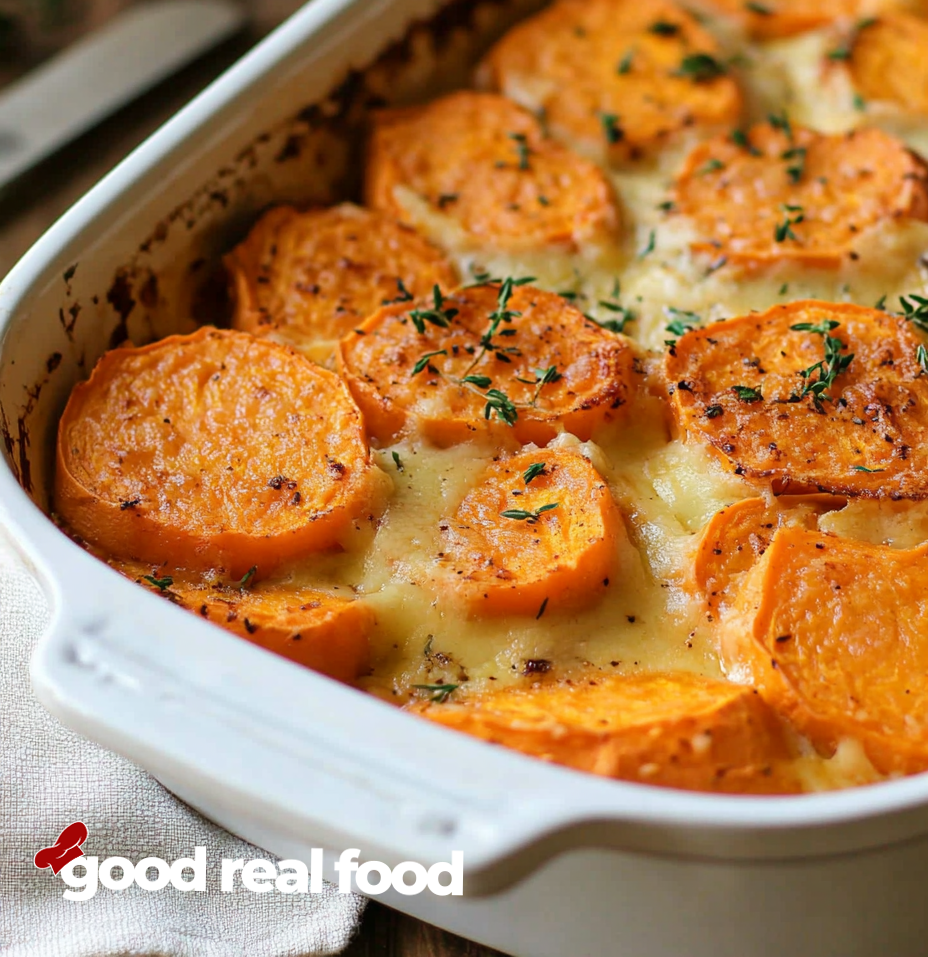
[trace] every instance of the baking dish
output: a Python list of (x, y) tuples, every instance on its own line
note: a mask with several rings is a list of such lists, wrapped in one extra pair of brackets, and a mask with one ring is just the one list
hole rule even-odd
[(308, 859), (309, 847), (361, 848), (362, 859), (448, 861), (452, 850), (465, 851), (466, 897), (384, 896), (388, 904), (517, 955), (775, 955), (923, 954), (928, 925), (920, 894), (928, 873), (928, 780), (924, 775), (866, 788), (785, 799), (722, 797), (672, 792), (586, 777), (449, 733), (223, 634), (125, 580), (67, 539), (46, 515), (55, 423), (71, 387), (109, 345), (129, 334), (138, 342), (217, 318), (214, 264), (270, 201), (327, 201), (352, 191), (350, 153), (366, 107), (387, 100), (406, 100), (462, 81), (483, 41), (532, 4), (380, 0), (315, 0), (124, 162), (41, 239), (0, 286), (0, 426), (5, 442), (0, 481), (2, 516), (50, 598), (54, 622), (34, 655), (35, 693), (65, 723), (142, 765), (204, 814), (271, 852)]

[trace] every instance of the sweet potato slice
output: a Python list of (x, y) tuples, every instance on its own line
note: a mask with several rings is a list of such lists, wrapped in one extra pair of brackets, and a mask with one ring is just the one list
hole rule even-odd
[[(710, 443), (734, 464), (739, 474), (773, 481), (775, 489), (820, 491), (873, 498), (922, 499), (928, 496), (928, 381), (916, 357), (920, 338), (902, 317), (850, 304), (798, 301), (686, 333), (665, 358), (665, 376), (672, 393), (671, 404), (678, 428)], [(810, 325), (820, 330), (794, 329), (794, 325)]]
[[(521, 443), (545, 443), (560, 431), (569, 431), (586, 441), (601, 424), (613, 420), (631, 395), (634, 357), (629, 339), (600, 328), (558, 295), (506, 282), (466, 288), (447, 296), (439, 292), (428, 300), (385, 307), (339, 343), (338, 366), (365, 415), (371, 434), (383, 442), (414, 426), (438, 445), (449, 446), (483, 432), (508, 434)], [(483, 340), (495, 323), (496, 330), (486, 346)], [(494, 314), (506, 316), (495, 322)]]
[(440, 562), (452, 600), (465, 606), (471, 615), (538, 614), (546, 610), (570, 609), (585, 605), (603, 592), (616, 569), (619, 542), (625, 534), (621, 514), (605, 481), (590, 462), (577, 451), (562, 447), (527, 451), (492, 463), (476, 486), (468, 492), (452, 517), (442, 523), (442, 548)]
[(247, 583), (203, 580), (183, 571), (111, 559), (109, 564), (121, 574), (202, 618), (269, 651), (340, 681), (353, 681), (367, 672), (370, 658), (370, 634), (376, 622), (375, 614), (364, 602), (339, 596), (319, 589), (269, 582)]
[(892, 102), (914, 113), (928, 114), (928, 58), (924, 55), (928, 47), (928, 22), (913, 16), (898, 14), (882, 17), (862, 24), (856, 32), (848, 65), (855, 88), (866, 100)]
[(699, 6), (731, 16), (746, 28), (751, 36), (761, 39), (776, 39), (792, 36), (828, 25), (832, 21), (844, 19), (850, 20), (868, 17), (885, 10), (897, 9), (911, 5), (903, 0), (760, 0), (754, 3), (743, 0), (700, 0)]
[(722, 621), (721, 636), (724, 665), (734, 679), (752, 684), (824, 753), (831, 754), (842, 737), (859, 739), (873, 765), (882, 773), (912, 773), (928, 769), (928, 545), (906, 551), (844, 539), (794, 527), (780, 528), (758, 565), (746, 576), (730, 615)]
[(602, 676), (468, 695), (460, 689), (444, 703), (415, 702), (410, 710), (440, 724), (545, 760), (604, 776), (655, 785), (702, 791), (745, 793), (790, 793), (801, 789), (789, 765), (790, 751), (777, 718), (756, 692), (733, 684), (682, 672)]
[(472, 244), (510, 250), (558, 247), (570, 252), (587, 245), (603, 245), (618, 229), (620, 217), (613, 189), (598, 167), (545, 136), (537, 118), (508, 99), (493, 94), (462, 91), (421, 106), (382, 111), (376, 115), (367, 159), (365, 192), (368, 204), (408, 223), (412, 217), (401, 196), (404, 189), (418, 196), (432, 211), (449, 217)]
[(685, 7), (673, 2), (640, 3), (633, 0), (561, 0), (513, 29), (491, 50), (478, 75), (482, 83), (496, 89), (537, 113), (543, 111), (549, 131), (594, 158), (619, 163), (655, 153), (681, 131), (694, 126), (711, 127), (736, 125), (743, 105), (739, 86), (729, 74), (716, 40)]
[(843, 134), (827, 135), (781, 123), (755, 125), (740, 143), (722, 135), (696, 146), (690, 153), (676, 182), (675, 197), (677, 213), (688, 218), (696, 234), (692, 249), (752, 267), (788, 262), (834, 269), (845, 259), (859, 256), (854, 247), (859, 233), (883, 221), (902, 218), (928, 220), (928, 167), (899, 140), (877, 129), (863, 129)]
[(427, 294), (436, 283), (447, 289), (457, 284), (456, 270), (441, 252), (411, 229), (386, 216), (348, 203), (334, 207), (301, 212), (291, 207), (276, 207), (263, 216), (248, 236), (225, 260), (232, 282), (235, 300), (234, 327), (258, 336), (267, 336), (294, 347), (318, 361), (324, 361), (331, 355), (338, 340), (382, 306), (385, 301)]
[(104, 354), (88, 380), (75, 387), (59, 425), (55, 495), (55, 510), (78, 535), (114, 556), (195, 569), (223, 568), (234, 579), (255, 565), (261, 577), (283, 562), (336, 544), (354, 520), (368, 517), (385, 478), (372, 464), (359, 410), (340, 379), (287, 347), (242, 333), (206, 328), (188, 336), (174, 336), (144, 347), (119, 349)]
[(762, 497), (743, 500), (720, 510), (705, 527), (696, 550), (694, 565), (694, 579), (696, 587), (705, 597), (710, 613), (727, 606), (740, 579), (764, 554), (778, 528), (788, 525), (815, 529), (817, 517), (825, 512), (842, 508), (848, 500), (838, 496), (822, 495), (800, 496), (786, 495), (772, 501)]
[(290, 660), (341, 681), (350, 682), (366, 673), (370, 658), (369, 636), (376, 622), (374, 613), (365, 603), (313, 588), (263, 582), (254, 585), (197, 579), (187, 573), (130, 562), (110, 560), (112, 567), (155, 593), (236, 635)]

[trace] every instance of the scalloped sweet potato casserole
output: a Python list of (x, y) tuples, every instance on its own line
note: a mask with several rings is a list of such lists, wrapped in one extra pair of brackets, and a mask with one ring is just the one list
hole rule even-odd
[(232, 634), (392, 702), (424, 720), (575, 769), (642, 783), (714, 792), (786, 794), (858, 785), (928, 769), (928, 164), (928, 3), (901, 2), (558, 0), (511, 30), (484, 55), (469, 89), (373, 115), (365, 148), (363, 198), (329, 208), (271, 208), (224, 260), (235, 306), (232, 325), (108, 351), (70, 397), (58, 434), (55, 510), (63, 528), (124, 575)]

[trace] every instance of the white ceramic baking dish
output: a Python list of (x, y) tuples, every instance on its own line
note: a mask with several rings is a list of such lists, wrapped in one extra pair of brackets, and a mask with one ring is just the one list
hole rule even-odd
[(467, 896), (386, 897), (387, 903), (462, 934), (523, 957), (671, 957), (902, 956), (928, 953), (928, 775), (840, 793), (783, 798), (714, 797), (606, 781), (537, 762), (438, 728), (228, 636), (120, 577), (66, 538), (46, 515), (56, 421), (70, 389), (109, 344), (129, 334), (138, 341), (187, 327), (178, 317), (210, 317), (213, 264), (262, 207), (273, 200), (330, 200), (350, 185), (350, 149), (366, 106), (373, 100), (426, 96), (463, 78), (481, 43), (513, 15), (513, 3), (472, 4), (435, 0), (314, 0), (125, 161), (42, 238), (0, 286), (0, 425), (5, 442), (0, 478), (1, 515), (45, 589), (54, 611), (52, 626), (35, 653), (34, 692), (66, 724), (141, 764), (203, 813), (273, 853), (307, 859), (310, 846), (362, 848), (362, 858), (430, 863), (464, 850)]

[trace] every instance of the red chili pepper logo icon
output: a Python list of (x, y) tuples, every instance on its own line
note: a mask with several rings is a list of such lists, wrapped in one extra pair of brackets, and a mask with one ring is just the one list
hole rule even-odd
[(72, 860), (83, 856), (83, 852), (80, 848), (88, 836), (88, 830), (82, 822), (78, 821), (69, 825), (61, 832), (54, 845), (39, 850), (34, 857), (34, 863), (37, 868), (42, 869), (50, 867), (55, 875)]

